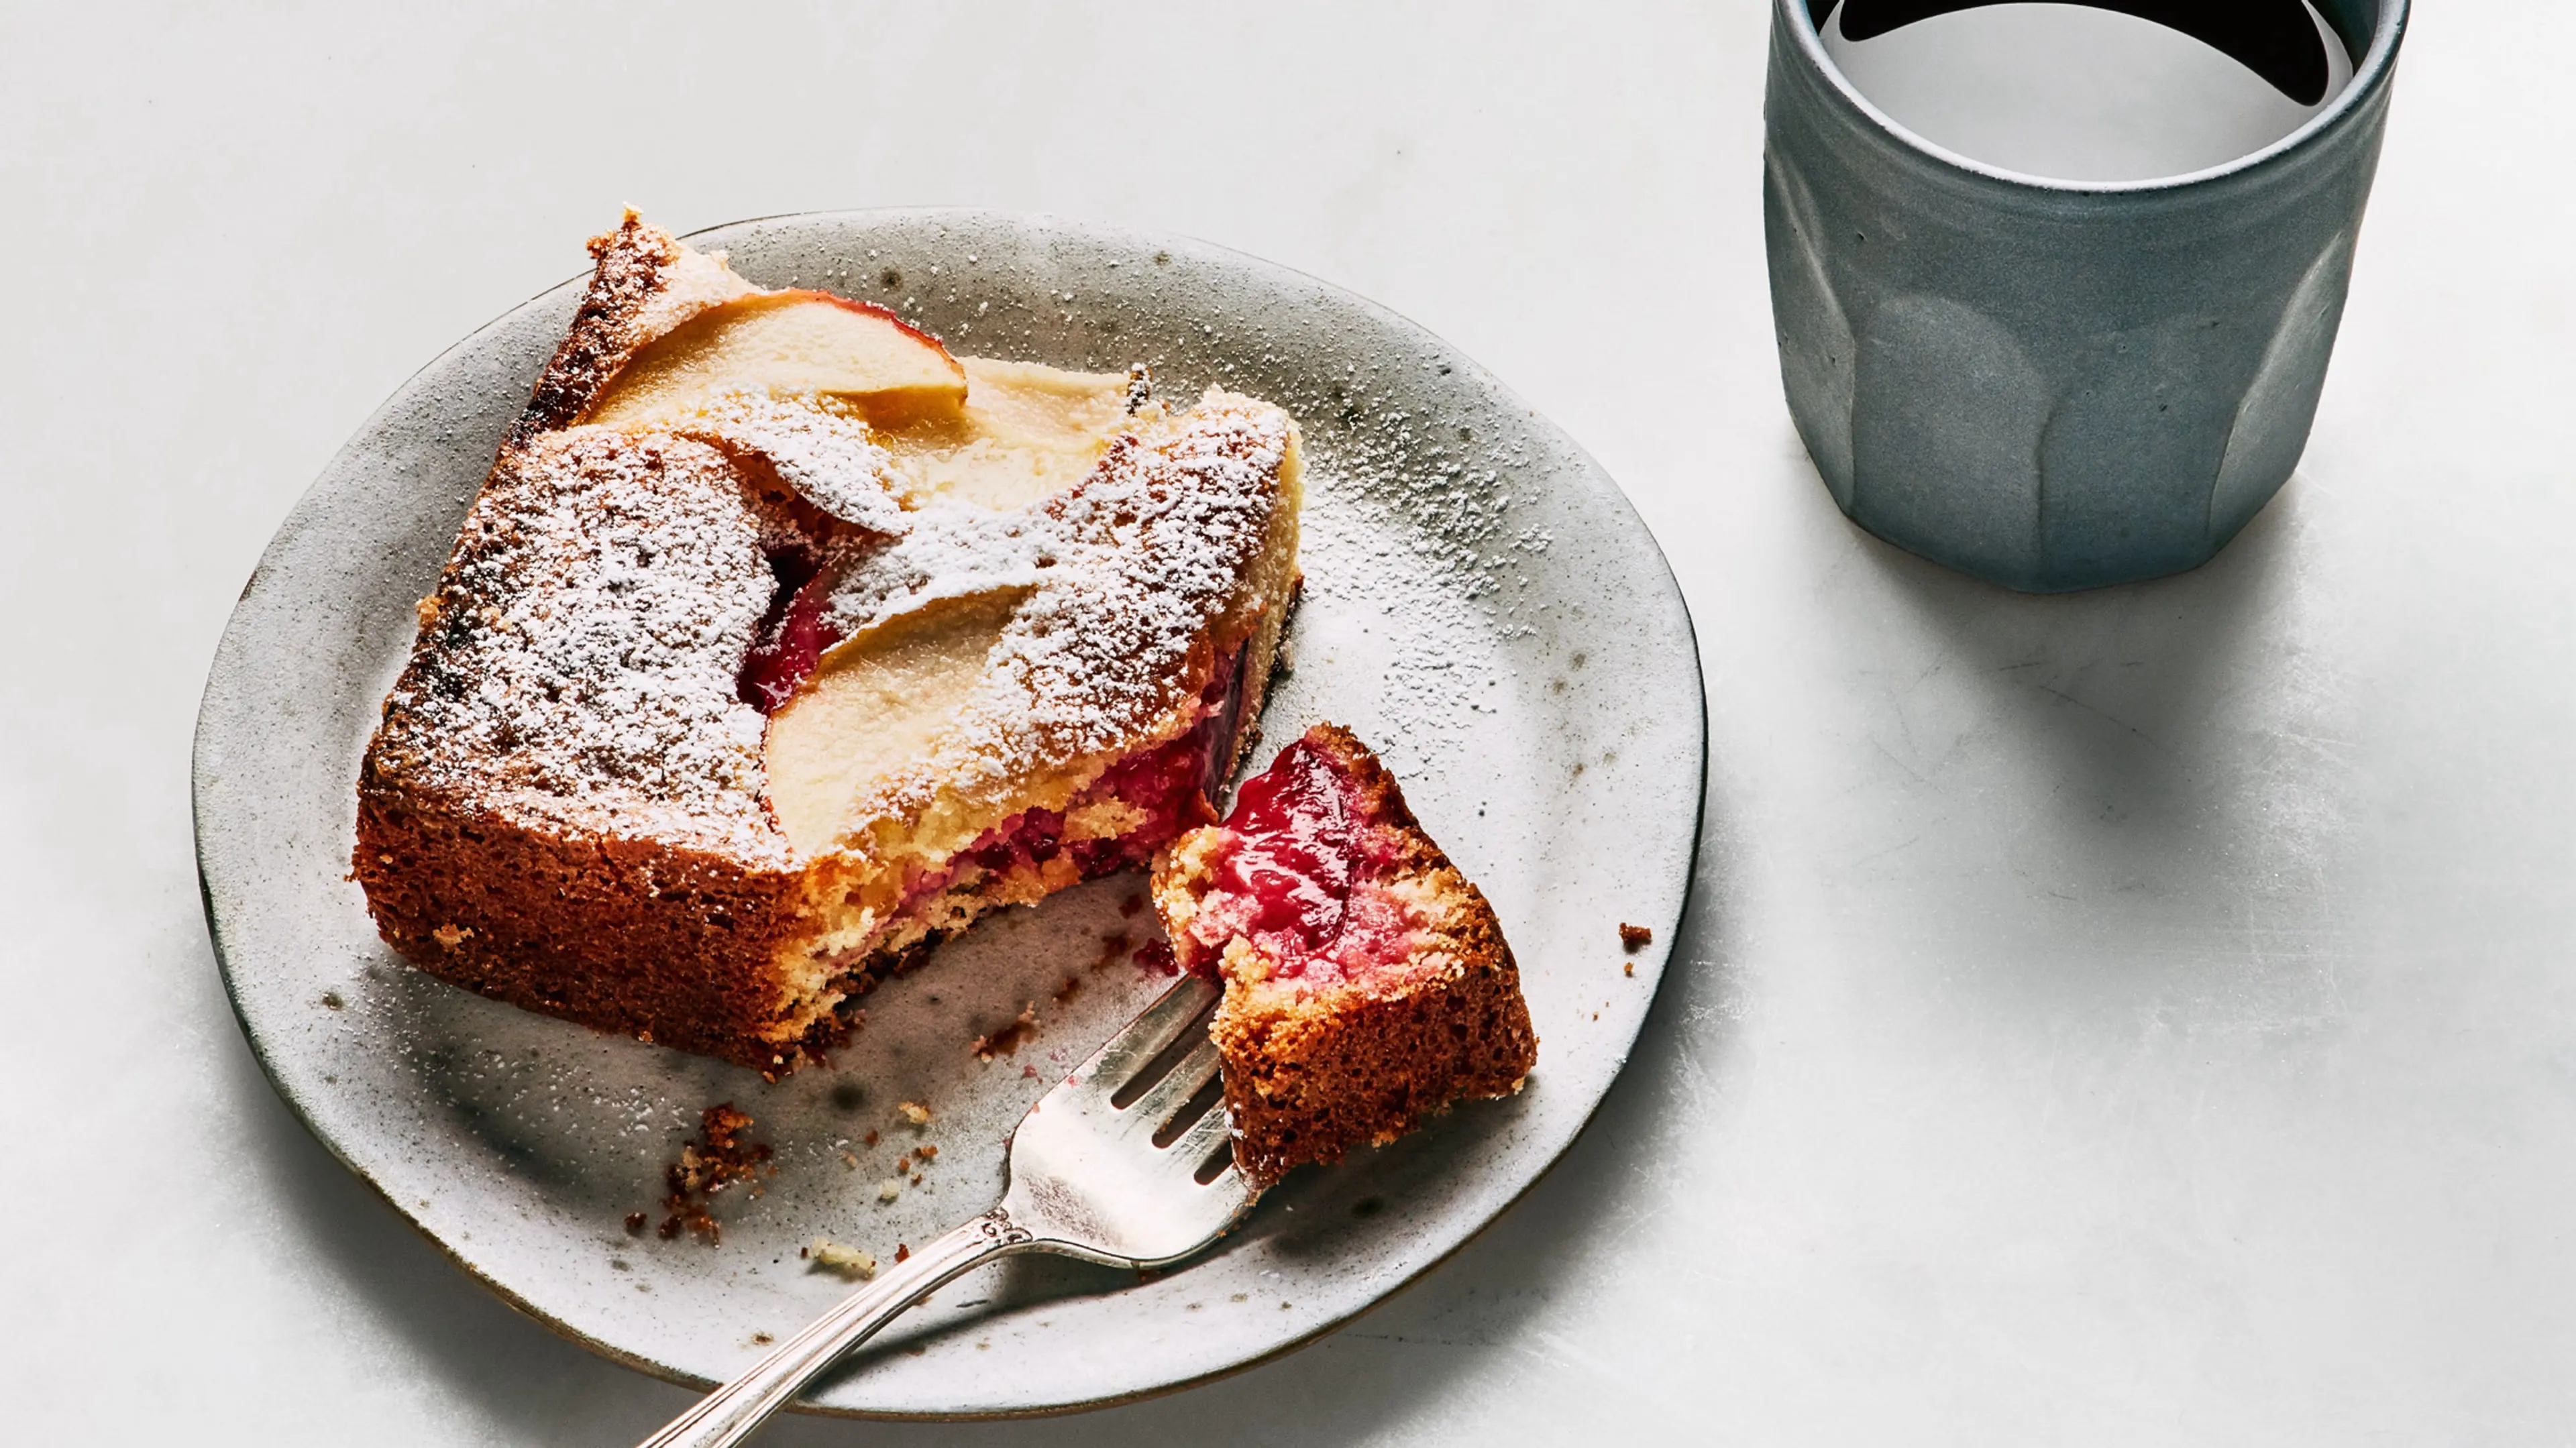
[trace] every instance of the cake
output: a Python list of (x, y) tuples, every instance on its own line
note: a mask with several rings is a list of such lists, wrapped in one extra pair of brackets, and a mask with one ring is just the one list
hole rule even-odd
[(1185, 410), (1159, 400), (1144, 369), (1099, 374), (960, 356), (888, 310), (814, 290), (763, 290), (632, 215), (590, 245), (597, 267), (572, 323), (470, 508), (360, 769), (355, 872), (384, 939), (429, 974), (511, 1003), (777, 1074), (841, 1039), (867, 986), (983, 913), (1139, 864), (1182, 830), (1205, 822), (1257, 716), (1296, 581), (1299, 433), (1278, 407), (1213, 388)]
[(1303, 1162), (1335, 1160), (1358, 1143), (1387, 1144), (1455, 1101), (1515, 1093), (1535, 1063), (1536, 1043), (1514, 961), (1490, 904), (1418, 825), (1392, 776), (1360, 741), (1340, 726), (1320, 723), (1287, 747), (1266, 771), (1244, 783), (1225, 822), (1190, 830), (1159, 852), (1150, 889), (1180, 967), (1219, 978), (1224, 992), (1212, 1021), (1239, 1168), (1265, 1185)]

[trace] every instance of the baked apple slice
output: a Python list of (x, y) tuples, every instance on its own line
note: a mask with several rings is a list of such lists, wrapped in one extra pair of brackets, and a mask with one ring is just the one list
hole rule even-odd
[(744, 296), (712, 306), (641, 347), (618, 372), (583, 421), (627, 428), (663, 427), (698, 415), (725, 398), (743, 393), (814, 396), (842, 400), (875, 427), (892, 428), (955, 413), (965, 404), (967, 372), (939, 341), (882, 307), (816, 290), (788, 290)]

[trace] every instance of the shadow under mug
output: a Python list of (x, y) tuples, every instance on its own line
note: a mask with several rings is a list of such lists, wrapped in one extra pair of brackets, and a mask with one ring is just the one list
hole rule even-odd
[(2353, 59), (2353, 78), (2320, 113), (2276, 143), (2212, 170), (2141, 183), (2079, 183), (2019, 175), (1948, 152), (1904, 130), (1856, 91), (1827, 57), (1817, 29), (1832, 0), (1775, 0), (1765, 111), (1765, 236), (1784, 387), (1797, 429), (1838, 506), (1860, 526), (1893, 544), (1992, 583), (2039, 593), (2101, 586), (2187, 571), (2214, 556), (2286, 482), (2305, 447), (2342, 311), (2355, 243), (2379, 152), (2407, 0), (2316, 0), (2316, 9)]

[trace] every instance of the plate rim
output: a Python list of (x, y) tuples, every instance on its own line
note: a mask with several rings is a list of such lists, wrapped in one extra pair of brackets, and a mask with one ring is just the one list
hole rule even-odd
[[(1451, 1245), (1373, 1290), (1352, 1310), (1317, 1322), (1305, 1332), (1231, 1363), (1145, 1388), (1023, 1408), (945, 1412), (871, 1410), (796, 1397), (789, 1409), (814, 1416), (893, 1422), (1005, 1421), (1063, 1416), (1143, 1402), (1216, 1382), (1284, 1358), (1349, 1325), (1428, 1277), (1476, 1241), (1550, 1175), (1589, 1131), (1623, 1076), (1661, 995), (1681, 929), (1700, 887), (1698, 864), (1706, 842), (1710, 748), (1707, 685), (1694, 616), (1661, 543), (1616, 478), (1579, 441), (1462, 350), (1392, 308), (1303, 270), (1186, 234), (1091, 222), (1053, 212), (955, 206), (776, 211), (675, 233), (689, 242), (753, 227), (823, 221), (965, 223), (1064, 233), (1138, 254), (1185, 249), (1247, 271), (1290, 278), (1417, 340), (1434, 344), (1501, 402), (1560, 440), (1617, 509), (1607, 526), (1631, 530), (1656, 566), (1639, 570), (1680, 623), (1694, 706), (1687, 720), (1695, 734), (1689, 839), (1682, 856), (1683, 881), (1659, 943), (1648, 947), (1653, 976), (1631, 1032), (1573, 1130), (1505, 1197)], [(210, 835), (210, 754), (219, 748), (221, 694), (241, 668), (252, 595), (347, 462), (397, 409), (420, 379), (523, 311), (586, 283), (586, 269), (495, 313), (412, 370), (355, 426), (285, 512), (243, 585), (215, 645), (190, 741), (190, 818), (201, 905), (227, 1004), (265, 1079), (304, 1130), (450, 1264), (519, 1313), (566, 1341), (663, 1382), (703, 1391), (717, 1382), (634, 1352), (551, 1315), (504, 1282), (480, 1269), (401, 1202), (392, 1189), (337, 1140), (282, 1071), (246, 1004), (215, 881), (227, 842), (219, 828)]]

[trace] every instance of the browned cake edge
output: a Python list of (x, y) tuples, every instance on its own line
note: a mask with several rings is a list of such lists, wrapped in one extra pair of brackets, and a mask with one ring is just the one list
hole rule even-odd
[[(777, 1040), (785, 993), (773, 961), (797, 919), (798, 876), (721, 852), (564, 827), (489, 799), (462, 799), (387, 769), (388, 732), (380, 727), (361, 765), (353, 870), (386, 943), (432, 976), (520, 1007), (771, 1072), (792, 1064), (799, 1042)], [(627, 210), (617, 228), (589, 240), (595, 268), (573, 322), (496, 456), (483, 490), (513, 477), (516, 458), (542, 435), (574, 423), (638, 346), (685, 318), (751, 288)], [(438, 667), (446, 643), (426, 607), (403, 682)], [(475, 540), (460, 533), (435, 597), (448, 593)]]
[[(1439, 974), (1407, 978), (1393, 993), (1352, 985), (1311, 992), (1230, 978), (1210, 1031), (1223, 1059), (1224, 1092), (1240, 1170), (1265, 1186), (1307, 1161), (1336, 1161), (1354, 1145), (1390, 1143), (1456, 1100), (1499, 1097), (1517, 1091), (1535, 1064), (1537, 1041), (1520, 987), (1517, 966), (1489, 902), (1419, 826), (1393, 777), (1356, 737), (1338, 725), (1322, 724), (1307, 735), (1351, 772), (1368, 812), (1404, 838), (1396, 878), (1415, 880), (1441, 902), (1439, 914), (1424, 925), (1415, 947), (1447, 959)], [(1171, 920), (1166, 901), (1186, 886), (1166, 864), (1180, 854), (1176, 847), (1159, 858), (1153, 882), (1158, 911)]]
[(789, 907), (802, 885), (794, 872), (753, 867), (720, 853), (600, 832), (570, 832), (521, 816), (379, 783), (372, 768), (361, 781), (356, 868), (383, 937), (416, 966), (442, 979), (511, 1004), (767, 1071), (787, 1066), (794, 1052), (768, 1040), (786, 1002), (772, 962), (797, 920)]
[(705, 309), (754, 289), (725, 269), (720, 259), (690, 254), (670, 234), (647, 224), (629, 207), (617, 228), (586, 243), (595, 263), (593, 275), (566, 336), (535, 385), (529, 403), (511, 429), (504, 447), (521, 445), (541, 433), (572, 425), (587, 411), (607, 383), (641, 344)]

